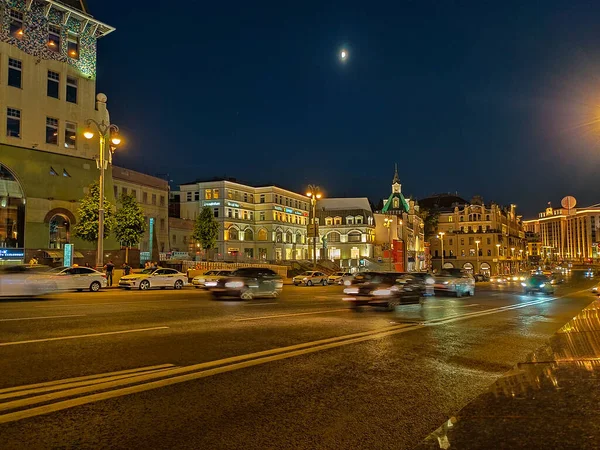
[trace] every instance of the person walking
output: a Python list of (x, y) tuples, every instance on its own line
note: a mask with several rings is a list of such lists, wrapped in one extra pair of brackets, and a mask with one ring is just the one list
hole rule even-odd
[(131, 267), (129, 266), (127, 262), (125, 262), (122, 267), (124, 272), (124, 273), (125, 276), (129, 275), (131, 271)]
[(115, 267), (111, 259), (104, 267), (106, 272), (107, 278), (107, 284), (109, 287), (112, 286), (113, 282), (113, 272)]

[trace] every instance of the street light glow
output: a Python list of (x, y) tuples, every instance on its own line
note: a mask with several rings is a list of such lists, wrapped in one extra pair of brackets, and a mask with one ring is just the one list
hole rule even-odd
[(340, 54), (341, 59), (344, 60), (347, 58), (347, 51), (343, 50), (342, 50)]
[(94, 136), (94, 132), (90, 129), (89, 128), (84, 131), (84, 137), (89, 140), (90, 138), (91, 140)]

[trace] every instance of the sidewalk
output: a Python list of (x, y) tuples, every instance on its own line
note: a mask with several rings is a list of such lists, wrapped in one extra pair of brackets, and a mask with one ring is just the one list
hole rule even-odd
[(482, 394), (452, 417), (415, 448), (419, 450), (445, 449), (596, 449), (600, 447), (600, 340), (600, 301), (595, 301), (583, 310), (556, 333), (545, 346), (532, 353), (525, 362), (520, 363), (497, 380), (486, 393)]

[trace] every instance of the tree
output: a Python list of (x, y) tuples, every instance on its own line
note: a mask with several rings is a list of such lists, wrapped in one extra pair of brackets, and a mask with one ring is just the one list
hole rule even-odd
[(201, 212), (197, 217), (195, 223), (192, 237), (199, 243), (206, 252), (210, 249), (214, 248), (219, 232), (219, 224), (215, 219), (212, 211), (210, 207), (204, 207)]
[(421, 216), (424, 221), (424, 236), (426, 240), (436, 235), (436, 231), (438, 224), (439, 218), (439, 214), (438, 212), (427, 210), (429, 209), (421, 208)]
[(125, 261), (128, 262), (128, 252), (129, 248), (138, 245), (147, 228), (143, 211), (134, 195), (123, 194), (119, 199), (121, 206), (117, 211), (115, 217), (115, 224), (114, 229), (116, 238), (126, 249)]
[[(85, 241), (92, 242), (96, 242), (98, 238), (99, 202), (100, 197), (99, 192), (99, 186), (98, 182), (94, 182), (89, 186), (87, 194), (80, 200), (80, 204), (78, 210), (78, 221), (73, 228), (75, 235)], [(114, 206), (104, 197), (104, 238), (108, 237), (114, 226)]]

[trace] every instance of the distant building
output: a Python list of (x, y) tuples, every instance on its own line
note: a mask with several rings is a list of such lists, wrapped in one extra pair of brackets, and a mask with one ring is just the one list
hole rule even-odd
[(525, 230), (535, 236), (540, 261), (546, 262), (567, 260), (572, 261), (595, 260), (599, 259), (598, 247), (600, 239), (600, 203), (589, 207), (575, 208), (568, 210), (564, 208), (553, 208), (549, 205), (544, 212), (539, 213), (538, 218), (524, 221)]

